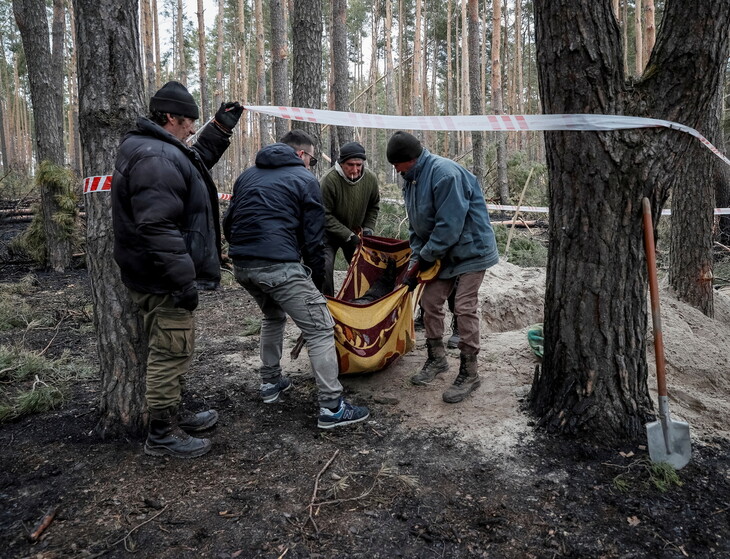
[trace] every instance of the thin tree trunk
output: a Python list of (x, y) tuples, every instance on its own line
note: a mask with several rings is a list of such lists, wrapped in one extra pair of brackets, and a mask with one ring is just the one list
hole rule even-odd
[[(264, 19), (263, 12), (263, 0), (255, 0), (256, 48), (257, 55), (256, 60), (256, 68), (257, 90), (256, 98), (258, 105), (267, 105), (265, 63), (264, 59), (265, 53)], [(269, 120), (266, 116), (259, 114), (259, 129), (260, 141), (262, 146), (271, 143), (269, 124)]]
[(644, 28), (645, 29), (643, 45), (644, 49), (643, 61), (649, 61), (656, 39), (655, 14), (655, 9), (654, 0), (643, 0)]
[[(137, 116), (143, 112), (145, 104), (142, 98), (142, 78), (137, 21), (137, 0), (74, 0), (79, 50), (80, 121), (85, 176), (105, 175), (113, 171), (119, 142), (124, 132), (132, 126)], [(144, 407), (146, 348), (144, 332), (139, 314), (120, 278), (118, 268), (113, 261), (113, 233), (111, 217), (111, 195), (108, 191), (85, 195), (87, 218), (87, 261), (90, 277), (101, 379), (100, 388), (100, 416), (96, 430), (101, 437), (143, 436), (146, 425)]]
[[(469, 68), (469, 81), (470, 85), (472, 114), (480, 114), (480, 93), (481, 89), (479, 61), (480, 55), (480, 36), (478, 6), (478, 0), (468, 0), (468, 26)], [(473, 172), (482, 186), (485, 184), (485, 165), (484, 134), (480, 131), (475, 131), (471, 133), (473, 149)]]
[(184, 4), (183, 0), (178, 0), (176, 18), (175, 22), (176, 26), (176, 59), (178, 62), (176, 77), (183, 85), (187, 86), (187, 68), (185, 52), (184, 19)]
[[(493, 113), (498, 115), (503, 113), (502, 87), (501, 66), (501, 0), (494, 1), (492, 28), (492, 107)], [(506, 141), (503, 133), (496, 133), (497, 148), (496, 152), (497, 162), (497, 191), (501, 204), (509, 204), (509, 192), (507, 176), (506, 153)]]
[(154, 87), (150, 87), (150, 92), (149, 97), (161, 87), (161, 75), (162, 75), (160, 46), (159, 33), (159, 27), (157, 7), (157, 0), (151, 0), (151, 9), (153, 21), (154, 48), (155, 54), (155, 60)]
[(644, 51), (642, 43), (643, 28), (642, 21), (642, 0), (635, 0), (634, 15), (635, 47), (635, 76), (641, 76), (644, 68), (644, 58), (643, 60)]
[[(210, 112), (210, 107), (208, 90), (207, 59), (205, 32), (204, 5), (203, 0), (197, 0), (198, 37), (199, 74), (200, 86), (200, 97), (201, 101), (200, 106), (201, 118), (201, 122), (207, 122)], [(217, 106), (213, 109), (217, 109)]]

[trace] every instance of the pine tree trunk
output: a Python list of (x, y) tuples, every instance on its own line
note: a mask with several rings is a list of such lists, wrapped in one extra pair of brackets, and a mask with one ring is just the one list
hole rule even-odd
[[(338, 111), (348, 111), (349, 86), (350, 82), (348, 64), (347, 29), (346, 21), (347, 9), (347, 0), (332, 0), (332, 56), (334, 108)], [(348, 142), (353, 140), (354, 129), (350, 127), (338, 126), (336, 135), (339, 153), (339, 147)]]
[[(293, 56), (293, 91), (292, 102), (294, 106), (319, 109), (321, 105), (322, 61), (323, 46), (322, 41), (322, 9), (321, 0), (296, 0), (292, 16)], [(319, 126), (313, 123), (297, 121), (292, 123), (292, 127), (303, 129), (314, 137), (316, 142), (315, 149), (321, 150)]]
[[(645, 196), (651, 200), (655, 224), (674, 180), (685, 182), (688, 177), (685, 167), (694, 161), (685, 158), (694, 139), (685, 134), (666, 130), (636, 130), (621, 132), (551, 132), (545, 134), (549, 177), (550, 213), (550, 253), (548, 262), (544, 325), (546, 354), (531, 394), (532, 407), (549, 430), (607, 441), (644, 437), (644, 423), (650, 418), (651, 404), (647, 386), (646, 339), (647, 322), (646, 265), (642, 243), (641, 199)], [(641, 115), (650, 110), (653, 117), (696, 124), (707, 111), (727, 56), (730, 4), (719, 0), (690, 5), (680, 0), (668, 0), (662, 30), (649, 63), (652, 68), (636, 86), (627, 88), (621, 69), (621, 38), (610, 4), (587, 0), (571, 3), (538, 0), (535, 7), (540, 93), (545, 114), (586, 112)], [(704, 224), (695, 222), (687, 235), (703, 235)], [(692, 32), (699, 27), (704, 29), (702, 37)]]
[[(85, 176), (105, 175), (113, 172), (119, 140), (143, 111), (141, 66), (138, 47), (137, 0), (74, 0), (78, 42), (80, 124)], [(87, 261), (91, 282), (101, 379), (100, 417), (97, 430), (101, 437), (140, 436), (145, 432), (146, 419), (144, 409), (146, 342), (139, 314), (120, 278), (113, 256), (113, 233), (111, 215), (111, 195), (107, 191), (85, 195), (87, 218)]]
[[(286, 8), (284, 0), (270, 0), (271, 40), (272, 72), (272, 103), (277, 106), (288, 106), (289, 102), (288, 87), (289, 89), (288, 68), (289, 55), (288, 50), (288, 40), (286, 30)], [(274, 136), (278, 141), (288, 130), (289, 126), (286, 120), (278, 118), (274, 119), (275, 131)]]
[[(501, 62), (501, 0), (494, 1), (492, 28), (492, 106), (493, 114), (503, 114), (503, 104)], [(509, 204), (509, 192), (507, 176), (507, 165), (506, 142), (504, 133), (496, 133), (497, 148), (496, 152), (497, 166), (497, 187), (500, 204)]]
[[(471, 100), (471, 114), (480, 114), (481, 104), (480, 99), (481, 95), (480, 72), (479, 60), (480, 56), (480, 36), (478, 8), (478, 0), (468, 0), (468, 39), (469, 61), (469, 79)], [(485, 184), (485, 160), (484, 133), (480, 131), (475, 131), (471, 133), (473, 150), (473, 172), (482, 186)]]
[[(200, 99), (201, 123), (205, 123), (211, 114), (210, 109), (210, 102), (208, 92), (207, 59), (205, 32), (204, 5), (203, 0), (197, 0), (198, 38), (199, 75), (200, 85)], [(218, 106), (214, 106), (213, 111), (217, 110)]]
[(638, 77), (643, 73), (644, 67), (644, 50), (642, 37), (643, 37), (642, 12), (642, 0), (635, 0), (634, 15), (635, 47), (635, 76)]
[(187, 87), (187, 66), (185, 52), (184, 21), (184, 4), (183, 0), (178, 0), (175, 21), (176, 32), (175, 35), (175, 60), (177, 60), (177, 66), (175, 79)]
[[(13, 7), (17, 24), (21, 34), (28, 72), (28, 77), (33, 104), (38, 162), (48, 161), (59, 168), (65, 165), (65, 157), (63, 138), (63, 46), (64, 12), (61, 0), (54, 0), (54, 15), (52, 29), (53, 45), (49, 45), (48, 21), (44, 0), (13, 0)], [(47, 251), (47, 265), (54, 270), (61, 272), (69, 266), (71, 261), (70, 236), (54, 217), (62, 211), (57, 196), (61, 193), (53, 181), (40, 185), (45, 240)]]
[[(255, 0), (255, 13), (256, 37), (256, 81), (257, 85), (256, 100), (258, 105), (267, 105), (267, 96), (265, 64), (265, 39), (263, 15), (263, 0)], [(269, 124), (269, 119), (266, 115), (258, 114), (260, 142), (262, 146), (271, 143), (271, 134)]]

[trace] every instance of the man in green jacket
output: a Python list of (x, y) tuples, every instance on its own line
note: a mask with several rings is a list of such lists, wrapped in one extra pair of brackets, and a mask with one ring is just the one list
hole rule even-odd
[(372, 235), (379, 212), (379, 203), (380, 199), (378, 181), (374, 173), (365, 168), (366, 154), (363, 146), (356, 142), (348, 142), (341, 147), (340, 155), (335, 164), (321, 179), (322, 196), (325, 209), (326, 225), (325, 277), (323, 289), (325, 295), (334, 296), (334, 281), (333, 276), (336, 251), (341, 248), (346, 261), (350, 262), (360, 243), (359, 232), (363, 235)]

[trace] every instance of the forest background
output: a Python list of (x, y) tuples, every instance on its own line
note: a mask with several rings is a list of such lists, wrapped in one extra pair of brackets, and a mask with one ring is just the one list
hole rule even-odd
[[(312, 10), (323, 18), (319, 86), (313, 93), (313, 107), (379, 114), (538, 114), (541, 108), (537, 78), (533, 7), (531, 1), (474, 2), (476, 13), (468, 16), (468, 3), (449, 0), (406, 0), (394, 3), (356, 1), (312, 2)], [(293, 65), (291, 44), (297, 40), (289, 23), (294, 2), (267, 0), (143, 0), (139, 2), (139, 27), (146, 99), (168, 79), (185, 82), (201, 105), (201, 125), (209, 118), (222, 100), (237, 100), (250, 105), (291, 105)], [(488, 200), (514, 203), (530, 175), (526, 203), (546, 206), (546, 172), (542, 133), (423, 132), (424, 143), (433, 151), (461, 162), (480, 176)], [(10, 0), (0, 1), (0, 118), (3, 188), (11, 197), (26, 190), (35, 172), (33, 113), (25, 54)], [(63, 35), (63, 110), (65, 159), (80, 183), (82, 170), (78, 117), (77, 55), (73, 10), (67, 0), (47, 1), (49, 37), (53, 20)], [(640, 77), (652, 48), (664, 2), (615, 0), (614, 6), (624, 42), (624, 75)], [(215, 168), (220, 190), (228, 192), (238, 172), (250, 165), (258, 148), (275, 140), (289, 123), (253, 113), (247, 113), (223, 162)], [(389, 130), (361, 129), (343, 132), (366, 145), (370, 167), (386, 183), (395, 183), (395, 174), (383, 155)], [(325, 170), (338, 148), (338, 136), (327, 126), (318, 131)], [(478, 55), (470, 61), (467, 32), (471, 17), (479, 32)], [(722, 110), (723, 139), (728, 136), (730, 98), (725, 94)], [(478, 134), (486, 140), (475, 161), (472, 142)], [(346, 54), (345, 70), (334, 68), (342, 54)], [(344, 88), (345, 104), (335, 98), (338, 88)]]
[[(212, 25), (206, 27), (205, 2), (196, 1), (196, 19), (188, 19), (185, 1), (147, 0), (126, 3), (133, 25), (93, 11), (99, 3), (29, 0), (0, 3), (3, 15), (1, 64), (3, 195), (13, 199), (32, 197), (38, 183), (45, 218), (25, 236), (27, 250), (35, 233), (46, 240), (27, 252), (57, 272), (69, 265), (69, 230), (80, 224), (76, 217), (83, 175), (110, 174), (117, 140), (156, 89), (172, 78), (187, 84), (201, 105), (201, 123), (205, 123), (221, 101), (235, 99), (247, 104), (310, 107), (379, 114), (535, 114), (544, 106), (548, 112), (601, 112), (592, 98), (579, 102), (585, 83), (597, 83), (615, 103), (607, 111), (635, 110), (640, 116), (668, 117), (694, 124), (722, 149), (727, 132), (728, 95), (717, 94), (728, 79), (727, 35), (722, 2), (695, 16), (702, 22), (720, 21), (714, 36), (682, 38), (678, 32), (689, 17), (671, 2), (613, 0), (589, 7), (602, 17), (602, 27), (575, 36), (611, 59), (609, 69), (593, 68), (585, 81), (591, 60), (568, 61), (568, 56), (539, 63), (535, 13), (557, 27), (542, 36), (543, 54), (559, 53), (562, 46), (549, 41), (571, 41), (572, 30), (557, 29), (569, 14), (550, 15), (549, 4), (433, 1), (357, 2), (304, 0), (289, 2), (217, 1)], [(727, 248), (727, 219), (699, 215), (714, 199), (726, 207), (730, 182), (721, 172), (714, 181), (705, 175), (715, 162), (688, 165), (687, 148), (665, 133), (662, 146), (654, 145), (648, 134), (616, 136), (596, 153), (593, 135), (564, 136), (577, 144), (553, 145), (553, 186), (561, 195), (548, 200), (546, 146), (541, 133), (488, 133), (465, 131), (455, 133), (419, 132), (429, 149), (463, 163), (481, 179), (487, 200), (528, 205), (551, 205), (551, 215), (571, 222), (577, 207), (595, 204), (586, 214), (596, 219), (589, 235), (559, 237), (566, 226), (551, 231), (558, 244), (552, 245), (555, 263), (579, 251), (591, 263), (597, 241), (613, 248), (597, 271), (620, 270), (627, 275), (614, 284), (584, 272), (565, 275), (582, 283), (573, 296), (570, 323), (602, 330), (606, 327), (580, 300), (593, 300), (596, 280), (611, 301), (614, 290), (633, 294), (609, 328), (623, 352), (623, 321), (631, 322), (643, 344), (645, 325), (642, 264), (636, 248), (640, 229), (627, 211), (639, 191), (652, 196), (656, 212), (668, 199), (676, 176), (694, 187), (676, 189), (683, 197), (684, 218), (673, 217), (672, 242), (679, 242), (672, 283), (683, 298), (712, 316), (711, 275), (705, 271), (711, 228), (722, 251)], [(99, 195), (84, 199), (87, 215), (85, 248), (94, 287), (98, 321), (114, 314), (97, 308), (124, 299), (124, 294), (101, 291), (119, 282), (108, 249), (108, 202)], [(291, 123), (247, 111), (222, 162), (214, 168), (220, 191), (227, 192), (238, 173), (251, 164), (257, 149), (281, 136)], [(390, 130), (333, 128), (303, 123), (316, 138), (322, 162), (335, 159), (340, 144), (355, 138), (367, 147), (369, 167), (381, 177), (385, 197), (399, 195), (393, 170), (383, 156)], [(91, 24), (110, 25), (116, 31), (115, 44), (135, 59), (132, 70), (122, 67), (126, 61), (110, 56), (109, 76), (89, 73), (94, 53), (79, 56), (101, 32)], [(688, 59), (678, 48), (718, 55), (722, 62), (693, 65), (700, 77), (691, 78), (687, 68), (673, 72), (690, 83), (660, 83), (658, 78), (673, 80), (671, 65)], [(601, 184), (581, 157), (583, 150), (606, 178), (606, 204), (588, 193)], [(655, 52), (656, 29), (666, 10), (678, 24)], [(405, 219), (396, 207), (394, 220), (382, 219), (380, 234), (403, 236)], [(618, 238), (609, 238), (615, 231), (603, 214), (608, 207), (631, 227)], [(628, 347), (642, 387), (645, 368), (642, 347)], [(567, 307), (549, 292), (545, 316), (556, 317)], [(111, 342), (118, 325), (98, 326), (101, 348)], [(669, 87), (691, 93), (673, 104), (664, 97)], [(708, 76), (706, 98), (690, 95)], [(582, 182), (582, 201), (564, 196)], [(558, 170), (563, 162), (581, 170), (572, 176)], [(612, 356), (611, 341), (602, 352), (592, 345), (590, 351)], [(126, 81), (138, 90), (120, 92), (119, 83)], [(555, 289), (564, 278), (550, 278), (548, 289)], [(565, 328), (552, 328), (547, 333), (571, 335)], [(599, 44), (605, 37), (621, 39), (612, 45)], [(616, 75), (622, 79), (621, 90), (612, 90)], [(116, 365), (102, 362), (106, 376)], [(139, 371), (139, 363), (121, 369)], [(138, 355), (140, 347), (121, 354)], [(618, 428), (626, 422), (617, 414)], [(558, 188), (563, 179), (571, 188)], [(549, 369), (562, 372), (562, 363)], [(553, 271), (569, 269), (555, 264)], [(87, 33), (82, 41), (74, 33)]]

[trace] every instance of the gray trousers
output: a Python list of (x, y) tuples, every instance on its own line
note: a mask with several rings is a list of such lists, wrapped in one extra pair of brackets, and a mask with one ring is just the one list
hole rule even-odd
[(460, 337), (459, 348), (462, 352), (473, 354), (479, 353), (480, 347), (480, 336), (478, 306), (478, 291), (486, 273), (482, 271), (467, 273), (457, 277), (443, 280), (438, 279), (425, 285), (421, 299), (423, 314), (424, 327), (427, 338), (442, 338), (444, 334), (444, 303), (454, 289), (455, 295), (454, 313)]
[(174, 307), (172, 295), (142, 293), (129, 289), (130, 297), (139, 307), (143, 316), (144, 327), (148, 342), (148, 354), (146, 372), (146, 400), (149, 409), (162, 409), (179, 405), (184, 384), (184, 376), (188, 371), (194, 349), (195, 331), (193, 313), (185, 309)]
[(339, 372), (334, 337), (334, 321), (326, 305), (326, 300), (313, 283), (307, 268), (300, 263), (285, 262), (256, 268), (234, 266), (234, 276), (256, 301), (264, 315), (260, 335), (261, 383), (275, 383), (282, 373), (281, 361), (286, 320), (288, 314), (301, 331), (304, 337), (319, 394), (320, 406), (334, 407), (338, 402), (343, 390), (338, 378)]

